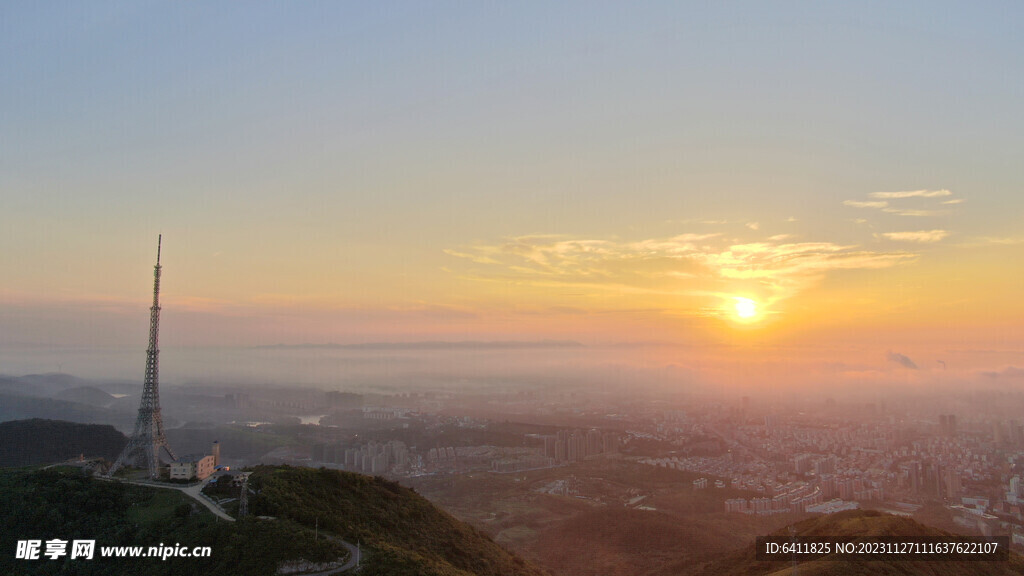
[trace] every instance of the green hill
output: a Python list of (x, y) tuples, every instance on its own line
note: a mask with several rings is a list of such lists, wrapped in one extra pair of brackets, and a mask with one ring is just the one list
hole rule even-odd
[(539, 576), (544, 573), (502, 548), (483, 533), (443, 512), (412, 490), (385, 479), (334, 470), (260, 466), (251, 476), (250, 483), (259, 493), (250, 501), (254, 513), (287, 518), (307, 527), (317, 526), (351, 542), (361, 542), (367, 549), (370, 560), (360, 573), (368, 575), (450, 576), (489, 575), (508, 575)]
[(57, 420), (36, 419), (10, 421), (0, 423), (0, 467), (22, 466), (60, 462), (82, 455), (86, 457), (102, 457), (110, 460), (115, 459), (126, 444), (127, 438), (113, 427), (108, 425), (82, 424)]
[[(261, 521), (255, 518), (235, 523), (220, 521), (191, 498), (175, 490), (159, 489), (98, 480), (82, 475), (77, 469), (53, 469), (44, 470), (0, 469), (0, 574), (12, 575), (163, 576), (186, 574), (215, 574), (229, 576), (272, 576), (282, 562), (301, 559), (320, 562), (335, 560), (348, 554), (340, 545), (323, 539), (315, 541), (313, 532), (287, 520)], [(32, 560), (14, 558), (18, 540), (96, 540), (96, 551), (93, 560), (42, 557)], [(101, 558), (101, 547), (141, 546), (145, 548), (162, 545), (209, 546), (213, 554), (208, 558)]]
[[(167, 576), (181, 574), (217, 574), (221, 576), (271, 576), (285, 563), (304, 562), (322, 563), (347, 559), (348, 551), (332, 537), (360, 544), (363, 552), (361, 575), (474, 576), (544, 576), (542, 572), (507, 551), (476, 530), (441, 511), (413, 491), (383, 479), (333, 471), (283, 467), (260, 467), (253, 473), (249, 486), (259, 493), (250, 498), (252, 514), (235, 523), (219, 520), (182, 492), (85, 477), (78, 469), (60, 467), (42, 470), (0, 469), (0, 574)], [(97, 557), (92, 560), (48, 559), (27, 560), (14, 558), (18, 540), (96, 540)], [(187, 547), (210, 546), (210, 558), (99, 558), (100, 547), (178, 545)]]
[[(838, 560), (834, 556), (797, 563), (764, 561), (757, 560), (754, 544), (709, 564), (699, 573), (703, 576), (735, 576), (758, 575), (845, 576), (891, 575), (922, 576), (976, 576), (1024, 574), (1024, 559), (1014, 553), (1008, 561), (890, 561)], [(925, 526), (911, 519), (886, 514), (876, 511), (855, 510), (806, 520), (772, 533), (772, 537), (787, 541), (794, 535), (801, 539), (825, 538), (839, 542), (867, 542), (879, 538), (894, 537), (902, 539), (921, 537), (940, 537), (948, 541), (963, 541), (963, 537)], [(667, 566), (664, 575), (679, 573), (680, 566)]]

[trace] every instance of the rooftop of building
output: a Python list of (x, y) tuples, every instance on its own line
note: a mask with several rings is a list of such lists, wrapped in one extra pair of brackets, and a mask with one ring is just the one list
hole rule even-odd
[(188, 454), (190, 455), (185, 455), (177, 459), (175, 463), (179, 464), (190, 463), (196, 463), (205, 458), (213, 455), (205, 454)]

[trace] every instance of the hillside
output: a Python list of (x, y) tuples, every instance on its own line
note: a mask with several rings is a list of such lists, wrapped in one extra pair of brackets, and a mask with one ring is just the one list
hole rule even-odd
[(710, 560), (723, 551), (734, 548), (732, 535), (716, 529), (702, 517), (690, 523), (667, 513), (614, 507), (589, 510), (545, 528), (542, 536), (529, 549), (542, 565), (559, 574), (578, 576), (599, 576), (625, 574), (644, 575), (654, 573), (661, 567), (683, 563), (691, 565)]
[(70, 401), (0, 392), (0, 422), (34, 418), (40, 418), (85, 423), (113, 423), (115, 427), (124, 430), (131, 430), (134, 425), (136, 413), (89, 405)]
[[(93, 479), (68, 466), (42, 470), (0, 469), (0, 574), (54, 574), (168, 576), (178, 574), (217, 574), (221, 576), (273, 576), (282, 564), (297, 561), (328, 562), (349, 557), (345, 548), (329, 536), (360, 544), (364, 560), (360, 575), (473, 576), (544, 576), (542, 572), (500, 547), (480, 532), (442, 512), (413, 491), (386, 480), (336, 471), (281, 467), (259, 467), (248, 484), (259, 493), (250, 499), (253, 514), (235, 523), (219, 521), (204, 508), (181, 492)], [(162, 543), (212, 547), (210, 558), (95, 558), (91, 561), (42, 558), (32, 561), (14, 558), (18, 539), (95, 539), (97, 548), (107, 546), (155, 546)]]
[(78, 386), (88, 385), (88, 381), (68, 374), (56, 373), (36, 374), (18, 376), (0, 375), (0, 392), (16, 395), (38, 396), (43, 397), (50, 396), (64, 390)]
[[(663, 566), (686, 567), (671, 573), (675, 576), (692, 573), (705, 563), (718, 559), (722, 554), (739, 550), (759, 536), (805, 518), (797, 515), (750, 516), (724, 512), (724, 500), (746, 494), (732, 489), (696, 490), (691, 483), (698, 475), (615, 459), (578, 462), (575, 466), (535, 470), (516, 474), (468, 474), (455, 477), (424, 476), (408, 480), (419, 492), (457, 517), (476, 526), (538, 566), (555, 574), (569, 576), (653, 576), (662, 574)], [(637, 495), (644, 495), (644, 509), (626, 507), (622, 504)], [(550, 487), (572, 486), (569, 494), (550, 493)]]
[(27, 420), (19, 420), (0, 423), (0, 467), (23, 466), (59, 462), (82, 455), (86, 457), (101, 457), (111, 460), (116, 458), (127, 442), (127, 438), (112, 426), (95, 424), (82, 424), (70, 422), (35, 418)]
[[(340, 545), (323, 539), (315, 540), (313, 532), (287, 520), (263, 521), (254, 518), (234, 523), (220, 521), (192, 499), (176, 491), (102, 481), (84, 476), (75, 469), (32, 470), (0, 469), (0, 574), (18, 574), (105, 576), (173, 576), (181, 574), (217, 574), (221, 576), (272, 576), (282, 562), (300, 559), (321, 562), (335, 560), (347, 554)], [(88, 539), (97, 541), (93, 560), (61, 558), (54, 560), (44, 557), (34, 560), (15, 559), (17, 541), (22, 539), (61, 540)], [(208, 558), (101, 558), (100, 547), (116, 546), (156, 546), (161, 544), (189, 546), (210, 546), (213, 554)]]
[(115, 401), (115, 397), (104, 391), (93, 386), (83, 386), (59, 391), (53, 395), (55, 399), (102, 407), (108, 407)]
[[(742, 550), (729, 554), (719, 560), (706, 565), (700, 574), (704, 576), (788, 575), (798, 573), (803, 576), (848, 576), (897, 574), (912, 576), (940, 575), (945, 576), (975, 576), (1024, 574), (1024, 559), (1012, 553), (1009, 561), (992, 562), (874, 561), (836, 561), (829, 557), (798, 563), (795, 571), (791, 562), (773, 562), (756, 560), (754, 544)], [(918, 537), (940, 537), (954, 541), (963, 538), (918, 523), (913, 520), (872, 511), (855, 510), (806, 520), (792, 525), (793, 533), (800, 539), (826, 538), (841, 542), (860, 542), (883, 537), (913, 538)], [(788, 540), (791, 536), (791, 531), (787, 528), (772, 533), (773, 537)], [(677, 574), (683, 566), (667, 566), (663, 575)]]
[(412, 490), (387, 480), (334, 470), (260, 466), (251, 476), (250, 483), (259, 493), (250, 501), (253, 513), (287, 518), (307, 527), (316, 525), (350, 542), (361, 542), (368, 550), (370, 561), (360, 573), (365, 575), (422, 576), (516, 575), (539, 576), (544, 573), (504, 549), (478, 530), (442, 511)]

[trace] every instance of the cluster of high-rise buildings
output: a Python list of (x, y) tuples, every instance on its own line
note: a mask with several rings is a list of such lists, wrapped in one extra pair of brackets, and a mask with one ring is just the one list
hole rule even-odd
[(592, 429), (586, 432), (578, 429), (574, 430), (560, 430), (554, 435), (544, 436), (544, 457), (552, 458), (555, 463), (576, 462), (591, 456), (608, 453), (616, 453), (619, 449), (619, 434), (612, 432), (602, 432), (596, 429)]
[[(838, 486), (834, 491), (860, 493), (882, 487), (893, 496), (907, 499), (936, 498), (954, 500), (979, 486), (988, 485), (1000, 475), (1003, 465), (995, 455), (1011, 450), (1020, 428), (1015, 422), (997, 422), (988, 426), (974, 422), (964, 431), (954, 414), (940, 414), (930, 427), (926, 422), (891, 422), (877, 421), (859, 424), (804, 426), (788, 424), (775, 427), (742, 425), (729, 430), (728, 439), (732, 448), (729, 458), (698, 460), (692, 458), (679, 466), (701, 473), (715, 473), (741, 482), (739, 488), (755, 490), (784, 479), (811, 478), (827, 484), (827, 478), (859, 478), (865, 489)], [(712, 469), (711, 460), (722, 462)], [(869, 494), (858, 498), (875, 498)]]
[[(994, 404), (989, 413), (970, 414), (965, 418), (942, 409), (926, 414), (927, 408), (909, 407), (898, 412), (891, 409), (865, 411), (861, 421), (827, 403), (820, 412), (795, 413), (790, 417), (770, 413), (761, 423), (745, 405), (732, 411), (719, 406), (691, 415), (665, 413), (626, 433), (637, 438), (649, 438), (680, 447), (662, 456), (639, 459), (641, 463), (724, 479), (732, 488), (754, 493), (743, 498), (732, 498), (725, 503), (726, 510), (751, 514), (769, 514), (787, 512), (827, 513), (870, 502), (911, 512), (925, 502), (940, 502), (953, 512), (954, 521), (984, 530), (1009, 522), (1019, 525), (1024, 518), (1024, 429), (1019, 420), (1007, 418), (1011, 411)], [(710, 439), (721, 440), (721, 447), (707, 451), (692, 450)], [(790, 492), (793, 486), (806, 485), (811, 493), (797, 494)]]
[(824, 498), (838, 498), (844, 500), (866, 501), (871, 500), (879, 501), (885, 499), (885, 491), (883, 485), (880, 481), (870, 479), (860, 476), (823, 474), (815, 479), (816, 484), (821, 490)]
[(945, 464), (939, 459), (905, 461), (899, 464), (899, 472), (896, 477), (898, 487), (911, 493), (950, 499), (955, 499), (959, 497), (962, 491), (962, 482), (960, 469), (952, 464)]
[(386, 443), (371, 441), (360, 446), (352, 447), (346, 447), (341, 445), (321, 444), (314, 444), (311, 456), (314, 462), (341, 464), (345, 470), (367, 474), (383, 474), (394, 468), (403, 468), (409, 465), (409, 450), (403, 442), (393, 440)]
[(793, 501), (787, 500), (782, 494), (771, 498), (763, 497), (748, 499), (739, 498), (726, 500), (725, 507), (727, 512), (764, 515), (790, 512), (799, 513), (805, 512), (808, 507), (819, 504), (823, 501), (820, 491)]
[(792, 512), (797, 513), (811, 512), (828, 513), (857, 506), (856, 501), (871, 500), (881, 500), (884, 495), (883, 488), (871, 485), (860, 478), (845, 478), (826, 474), (811, 482), (796, 482), (785, 485), (782, 491), (773, 495), (756, 497), (751, 499), (737, 498), (726, 500), (725, 511), (761, 515)]
[(807, 474), (812, 472), (816, 475), (829, 474), (835, 472), (838, 459), (835, 455), (824, 456), (815, 454), (808, 454), (806, 453), (797, 455), (793, 457), (793, 464), (794, 472), (798, 474)]
[(1024, 503), (1024, 482), (1020, 474), (1011, 476), (1008, 482), (1005, 498), (1008, 503), (1015, 504), (1019, 504)]
[(455, 462), (457, 455), (455, 448), (451, 446), (446, 447), (438, 447), (429, 449), (427, 456), (427, 460), (428, 464), (431, 464), (444, 461), (445, 462)]
[[(781, 513), (828, 512), (848, 508), (841, 503), (848, 501), (880, 500), (885, 496), (881, 487), (872, 485), (860, 478), (839, 477), (829, 474), (825, 474), (810, 482), (800, 481), (786, 484), (772, 494), (749, 499), (737, 498), (726, 500), (725, 511), (763, 515)], [(819, 509), (824, 503), (829, 505)]]
[(740, 498), (730, 499), (725, 502), (726, 511), (743, 513), (764, 514), (794, 512), (803, 512), (807, 506), (822, 502), (823, 498), (820, 490), (816, 488), (812, 490), (809, 484), (805, 484), (787, 492), (770, 497), (764, 496), (750, 499)]
[(939, 434), (948, 437), (953, 437), (956, 435), (957, 427), (956, 416), (952, 414), (941, 414), (938, 418)]

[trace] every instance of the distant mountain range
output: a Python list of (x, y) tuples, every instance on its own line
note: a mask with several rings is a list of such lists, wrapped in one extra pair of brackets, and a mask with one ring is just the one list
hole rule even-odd
[(49, 396), (71, 388), (89, 385), (89, 381), (68, 374), (58, 373), (48, 373), (46, 374), (34, 374), (19, 376), (0, 375), (0, 392), (20, 395), (39, 396)]
[(111, 424), (122, 430), (131, 430), (134, 425), (141, 385), (136, 383), (104, 380), (92, 381), (61, 373), (18, 376), (0, 375), (0, 422), (36, 418), (84, 423)]
[(119, 410), (77, 402), (32, 396), (0, 393), (0, 422), (36, 418), (86, 423), (110, 423), (123, 430), (132, 430), (136, 415), (126, 410)]

